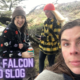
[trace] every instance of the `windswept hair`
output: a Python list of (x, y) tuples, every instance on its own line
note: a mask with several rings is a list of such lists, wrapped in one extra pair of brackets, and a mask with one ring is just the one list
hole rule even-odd
[(53, 10), (50, 12), (54, 15), (58, 22), (59, 21), (61, 24), (62, 27), (68, 20), (67, 18), (63, 18), (65, 17), (60, 13), (58, 13), (60, 12), (56, 10)]

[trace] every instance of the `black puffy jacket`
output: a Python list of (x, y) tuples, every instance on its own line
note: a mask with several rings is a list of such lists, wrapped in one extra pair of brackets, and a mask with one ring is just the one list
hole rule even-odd
[[(21, 33), (19, 30), (18, 32), (18, 30), (14, 23), (12, 23), (8, 25), (2, 33), (2, 35), (0, 37), (0, 54), (3, 58), (7, 58), (12, 57), (13, 58), (17, 58), (21, 57), (21, 53), (27, 50), (29, 46), (28, 43), (29, 41), (28, 34)], [(23, 48), (21, 49), (19, 49), (19, 43), (22, 43), (23, 44)]]

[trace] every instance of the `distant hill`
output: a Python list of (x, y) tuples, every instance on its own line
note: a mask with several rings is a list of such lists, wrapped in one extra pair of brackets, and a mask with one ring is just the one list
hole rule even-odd
[[(62, 14), (63, 14), (63, 16), (68, 18), (70, 21), (76, 19), (80, 18), (80, 1), (74, 1), (76, 2), (65, 3), (61, 4), (57, 4), (59, 5), (55, 8)], [(43, 24), (46, 19), (46, 17), (43, 11), (43, 7), (39, 8), (41, 9), (37, 9), (33, 12), (28, 15), (27, 16), (28, 26), (31, 27), (36, 27), (43, 26)]]

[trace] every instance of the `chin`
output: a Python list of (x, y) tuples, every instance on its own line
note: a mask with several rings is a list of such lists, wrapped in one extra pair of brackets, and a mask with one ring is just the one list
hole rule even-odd
[(76, 69), (72, 70), (73, 73), (76, 74), (80, 74), (80, 69)]
[(18, 28), (21, 28), (23, 26), (18, 26)]

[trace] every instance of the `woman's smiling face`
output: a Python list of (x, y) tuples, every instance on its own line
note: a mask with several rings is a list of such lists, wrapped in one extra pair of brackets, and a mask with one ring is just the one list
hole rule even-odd
[(23, 16), (16, 16), (14, 20), (14, 24), (16, 25), (17, 29), (21, 30), (19, 29), (24, 25), (25, 21), (25, 17)]
[(45, 10), (44, 12), (47, 17), (48, 18), (52, 19), (53, 17), (53, 15), (50, 10)]

